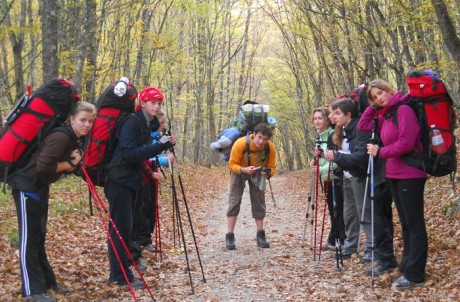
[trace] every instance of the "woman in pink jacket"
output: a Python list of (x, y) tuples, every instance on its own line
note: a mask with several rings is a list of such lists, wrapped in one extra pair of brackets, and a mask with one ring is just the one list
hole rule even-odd
[(378, 78), (370, 83), (367, 92), (368, 98), (373, 106), (369, 106), (363, 114), (359, 123), (359, 128), (368, 131), (372, 129), (374, 118), (378, 119), (377, 133), (379, 133), (384, 147), (373, 144), (367, 144), (368, 154), (373, 156), (386, 159), (386, 176), (389, 180), (393, 198), (397, 208), (400, 220), (404, 245), (402, 258), (398, 269), (402, 275), (394, 281), (398, 287), (407, 288), (422, 286), (425, 279), (425, 271), (428, 249), (428, 241), (424, 217), (424, 188), (427, 175), (424, 171), (404, 163), (402, 157), (412, 152), (422, 152), (422, 146), (419, 139), (420, 127), (415, 113), (411, 107), (404, 103), (410, 98), (409, 94), (404, 95), (400, 92), (395, 90), (390, 84)]

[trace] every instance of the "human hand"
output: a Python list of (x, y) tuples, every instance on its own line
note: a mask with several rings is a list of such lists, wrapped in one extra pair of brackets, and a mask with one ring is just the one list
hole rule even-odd
[(335, 156), (335, 152), (332, 150), (327, 150), (325, 154), (327, 159), (330, 160), (328, 161), (334, 160)]
[(260, 167), (254, 166), (247, 166), (249, 167), (242, 168), (243, 173), (251, 175), (256, 173), (256, 172), (262, 168), (262, 167), (258, 166)]
[(166, 180), (161, 173), (157, 172), (152, 172), (151, 176), (152, 176), (153, 179), (158, 181), (160, 182), (164, 182)]
[(377, 156), (379, 148), (379, 146), (375, 144), (367, 144), (367, 152), (368, 154), (373, 156)]

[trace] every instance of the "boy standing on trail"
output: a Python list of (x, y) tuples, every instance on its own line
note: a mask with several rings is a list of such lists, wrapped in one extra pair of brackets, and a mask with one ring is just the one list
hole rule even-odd
[(228, 167), (231, 172), (229, 203), (227, 214), (227, 222), (226, 249), (231, 250), (236, 249), (235, 243), (234, 230), (239, 212), (246, 180), (248, 180), (252, 212), (252, 215), (255, 220), (257, 229), (257, 234), (256, 238), (257, 246), (263, 248), (269, 248), (270, 246), (265, 237), (265, 232), (263, 226), (263, 220), (266, 214), (265, 193), (263, 182), (276, 172), (276, 150), (274, 144), (269, 140), (273, 134), (273, 126), (267, 123), (261, 123), (254, 128), (254, 133), (245, 137), (239, 138), (233, 145), (229, 160)]
[[(127, 246), (132, 241), (133, 213), (138, 192), (142, 186), (144, 174), (154, 179), (158, 177), (146, 164), (146, 160), (159, 154), (173, 146), (176, 141), (174, 136), (163, 136), (156, 144), (151, 144), (151, 131), (158, 128), (159, 123), (156, 117), (161, 108), (163, 100), (163, 93), (157, 88), (150, 86), (139, 93), (139, 105), (134, 114), (125, 119), (118, 132), (118, 140), (108, 167), (107, 179), (104, 191), (109, 203), (109, 209), (110, 215), (118, 229), (119, 235), (110, 224), (109, 230), (111, 239), (121, 236)], [(130, 268), (131, 260), (124, 250), (120, 240), (115, 240), (116, 253), (112, 246), (108, 244), (110, 271), (109, 282), (113, 282), (119, 285), (126, 285), (124, 271), (130, 283), (133, 288), (142, 288), (144, 284), (139, 279), (135, 278)], [(134, 261), (138, 260), (134, 254)], [(143, 269), (147, 267), (141, 265)], [(117, 252), (119, 256), (117, 260)]]

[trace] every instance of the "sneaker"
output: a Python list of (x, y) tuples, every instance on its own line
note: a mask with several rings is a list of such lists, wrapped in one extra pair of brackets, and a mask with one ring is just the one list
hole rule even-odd
[(394, 283), (394, 285), (395, 283), (397, 288), (407, 289), (415, 287), (422, 287), (424, 283), (425, 282), (414, 282), (410, 281), (403, 276), (402, 276), (398, 278), (397, 278)]
[(146, 271), (148, 267), (146, 267), (148, 266), (140, 262), (140, 261), (139, 259), (136, 263), (137, 266), (140, 271)]
[(55, 300), (46, 294), (42, 293), (41, 294), (37, 294), (24, 297), (26, 298), (24, 299), (28, 301), (43, 302), (55, 302)]
[(270, 245), (266, 240), (265, 235), (265, 231), (263, 230), (258, 230), (257, 233), (256, 238), (257, 246), (261, 248), (269, 248), (270, 246)]
[[(393, 261), (385, 263), (377, 262), (378, 263), (374, 266), (374, 270), (373, 272), (374, 276), (379, 276), (396, 268), (398, 265), (396, 261)], [(370, 276), (372, 276), (372, 268), (370, 268), (367, 270), (367, 274)]]
[(234, 233), (230, 232), (226, 234), (226, 248), (229, 250), (234, 250), (236, 249), (235, 242), (235, 238)]
[(132, 288), (137, 289), (144, 288), (145, 286), (143, 282), (141, 282), (143, 281), (137, 278), (134, 278), (130, 283)]
[[(354, 252), (345, 251), (347, 250), (342, 250), (342, 259), (347, 259), (351, 258), (351, 257), (353, 253)], [(339, 252), (339, 256), (340, 258), (340, 254)], [(337, 257), (336, 255), (333, 257)]]
[(156, 253), (157, 251), (156, 247), (153, 245), (146, 245), (148, 246), (144, 246), (143, 249), (143, 250), (147, 251), (151, 253)]
[(57, 284), (49, 288), (51, 290), (55, 292), (56, 293), (62, 294), (66, 294), (70, 293), (70, 289), (63, 285), (64, 284)]
[(326, 241), (321, 247), (321, 250), (325, 251), (327, 250), (331, 250), (335, 251), (335, 245), (328, 244), (330, 243)]
[[(368, 263), (372, 262), (372, 252), (366, 252), (363, 257), (360, 258), (360, 262), (363, 263)], [(374, 253), (374, 260), (376, 260), (375, 255)]]
[[(138, 278), (133, 278), (130, 282), (131, 287), (135, 289), (143, 288), (145, 287), (143, 282)], [(113, 283), (112, 282), (119, 286), (127, 286), (127, 284), (125, 280), (117, 282), (115, 281), (109, 281), (109, 283)]]

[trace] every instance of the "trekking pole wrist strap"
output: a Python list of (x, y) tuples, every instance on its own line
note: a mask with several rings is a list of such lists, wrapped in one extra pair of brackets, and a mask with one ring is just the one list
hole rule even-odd
[(74, 164), (70, 158), (66, 160), (68, 161), (67, 162), (73, 167), (77, 167), (78, 163), (76, 164)]

